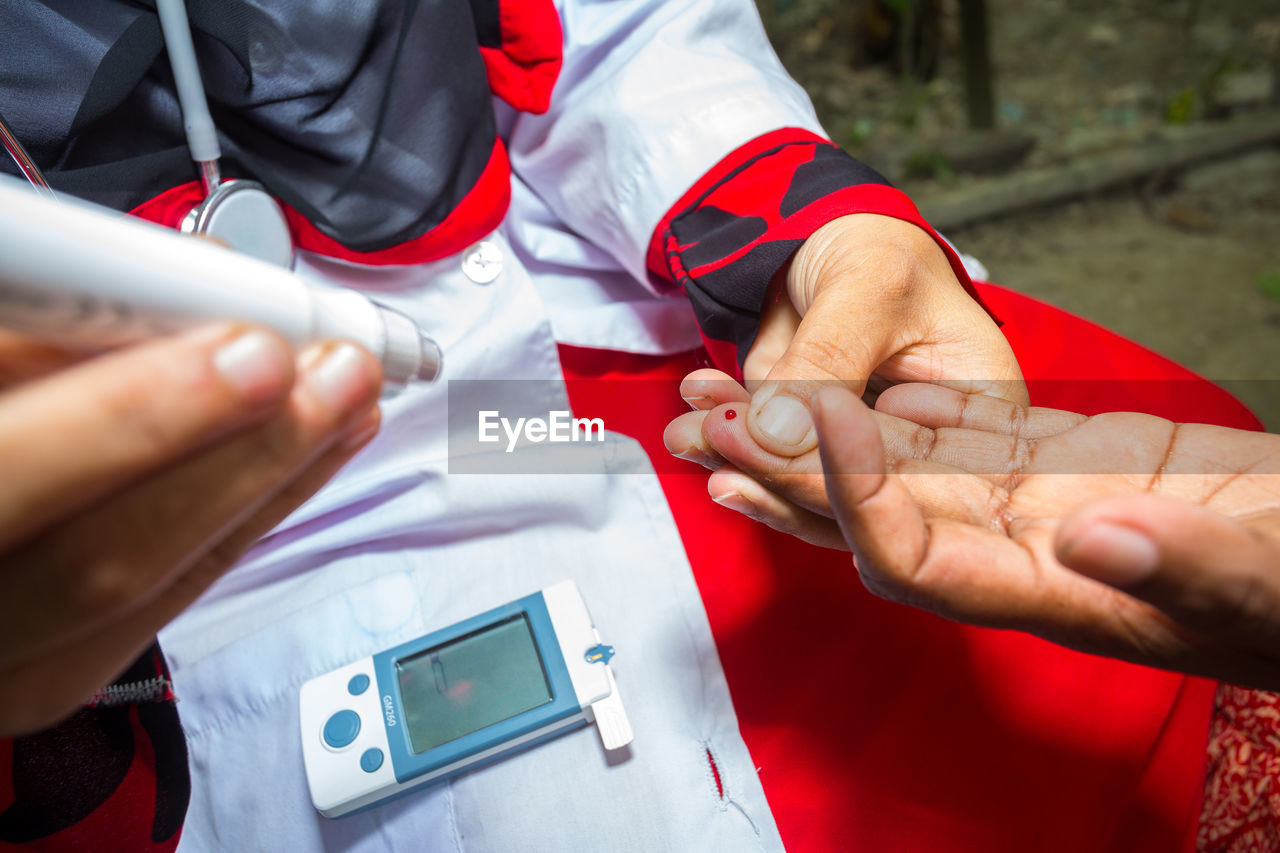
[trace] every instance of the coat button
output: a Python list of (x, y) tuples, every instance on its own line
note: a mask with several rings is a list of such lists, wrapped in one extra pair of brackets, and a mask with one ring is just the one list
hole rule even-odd
[(503, 270), (503, 258), (501, 250), (493, 243), (489, 241), (481, 241), (466, 251), (463, 258), (461, 268), (464, 275), (474, 283), (483, 285), (491, 283), (499, 277)]

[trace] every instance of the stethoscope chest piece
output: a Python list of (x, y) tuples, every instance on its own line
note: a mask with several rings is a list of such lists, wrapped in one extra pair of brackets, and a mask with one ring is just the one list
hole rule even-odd
[(283, 212), (278, 204), (257, 182), (245, 180), (228, 180), (217, 185), (203, 202), (188, 214), (181, 224), (182, 232), (209, 236), (236, 251), (287, 269), (292, 267), (293, 243)]

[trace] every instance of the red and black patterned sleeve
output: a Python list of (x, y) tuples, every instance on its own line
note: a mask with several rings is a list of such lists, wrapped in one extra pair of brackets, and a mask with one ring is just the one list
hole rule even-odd
[(136, 662), (71, 717), (44, 731), (14, 738), (0, 738), (0, 850), (21, 849), (48, 851), (129, 851), (133, 853), (171, 853), (178, 844), (190, 794), (188, 756), (167, 666), (159, 647), (155, 643)]
[(712, 359), (723, 368), (740, 367), (757, 334), (759, 319), (770, 282), (808, 236), (825, 224), (848, 213), (876, 213), (908, 221), (926, 230), (940, 244), (961, 284), (976, 299), (972, 284), (956, 252), (926, 223), (910, 199), (873, 170), (854, 159), (831, 142), (808, 131), (793, 128), (775, 131), (752, 140), (723, 158), (671, 208), (655, 230), (647, 256), (647, 268), (658, 286), (678, 286), (689, 296)]

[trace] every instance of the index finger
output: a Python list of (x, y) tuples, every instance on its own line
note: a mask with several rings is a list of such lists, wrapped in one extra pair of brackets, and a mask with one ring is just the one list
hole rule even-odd
[(987, 394), (967, 394), (955, 389), (926, 383), (907, 383), (894, 386), (884, 391), (876, 401), (876, 410), (934, 429), (947, 427), (1008, 435), (1018, 439), (1040, 438), (1065, 432), (1089, 419), (1084, 415), (1056, 409), (1023, 406), (1004, 398)]

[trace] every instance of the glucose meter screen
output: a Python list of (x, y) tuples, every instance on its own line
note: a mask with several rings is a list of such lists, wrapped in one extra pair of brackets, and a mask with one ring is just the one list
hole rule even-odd
[(552, 701), (550, 687), (525, 613), (520, 613), (396, 662), (396, 669), (408, 735), (414, 752), (418, 754)]

